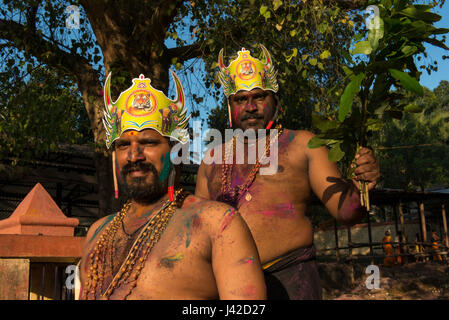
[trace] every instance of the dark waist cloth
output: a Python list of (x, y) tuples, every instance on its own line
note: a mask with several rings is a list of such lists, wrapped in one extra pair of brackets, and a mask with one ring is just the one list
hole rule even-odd
[(267, 288), (267, 298), (274, 300), (312, 300), (321, 299), (321, 285), (316, 260), (316, 247), (312, 246), (295, 250), (284, 256), (278, 261), (264, 270), (265, 279)]

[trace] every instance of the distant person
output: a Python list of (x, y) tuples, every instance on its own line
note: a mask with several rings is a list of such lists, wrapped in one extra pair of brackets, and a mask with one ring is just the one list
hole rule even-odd
[(437, 231), (433, 231), (432, 234), (432, 245), (433, 257), (433, 261), (442, 261), (442, 256), (439, 254), (438, 253), (440, 250), (439, 241), (440, 243), (441, 239), (436, 232)]
[(415, 238), (415, 258), (416, 262), (419, 262), (424, 261), (423, 253), (423, 247), (421, 243), (421, 241), (419, 233), (416, 233)]
[(382, 240), (383, 245), (383, 249), (386, 256), (384, 259), (384, 266), (387, 267), (392, 267), (395, 265), (396, 261), (395, 261), (393, 244), (392, 243), (391, 232), (392, 231), (389, 230), (385, 231), (385, 235)]
[(400, 265), (405, 265), (407, 262), (407, 256), (408, 252), (406, 244), (407, 241), (405, 235), (401, 232), (403, 231), (398, 231), (397, 235), (395, 239), (396, 244), (395, 244), (397, 255), (397, 263)]

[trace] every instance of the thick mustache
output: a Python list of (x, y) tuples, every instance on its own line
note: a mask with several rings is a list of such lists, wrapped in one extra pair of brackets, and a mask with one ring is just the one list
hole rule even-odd
[(152, 171), (152, 172), (157, 174), (157, 172), (154, 166), (150, 163), (136, 162), (138, 163), (129, 163), (125, 165), (122, 169), (122, 173), (125, 175), (129, 174), (130, 172), (137, 171), (141, 171), (145, 172)]

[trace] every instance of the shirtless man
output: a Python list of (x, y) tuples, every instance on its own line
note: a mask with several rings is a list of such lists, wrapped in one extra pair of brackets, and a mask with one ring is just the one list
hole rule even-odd
[[(330, 213), (339, 221), (351, 225), (361, 220), (364, 209), (360, 204), (358, 183), (361, 179), (367, 182), (370, 190), (374, 187), (379, 177), (379, 166), (370, 149), (362, 148), (356, 156), (356, 178), (352, 181), (343, 180), (336, 164), (328, 161), (328, 151), (325, 147), (313, 149), (307, 147), (308, 142), (314, 135), (309, 131), (284, 130), (280, 129), (278, 138), (278, 166), (277, 173), (270, 175), (257, 174), (257, 167), (253, 164), (247, 164), (248, 151), (252, 142), (246, 139), (245, 164), (222, 165), (217, 163), (207, 164), (203, 161), (199, 169), (195, 194), (203, 198), (224, 201), (236, 207), (249, 227), (256, 243), (265, 273), (268, 299), (321, 299), (320, 281), (315, 258), (315, 249), (313, 245), (313, 232), (311, 223), (306, 216), (307, 203), (311, 198), (312, 192), (322, 201)], [(268, 51), (261, 45), (266, 61), (261, 61), (252, 57), (248, 50), (243, 49), (238, 52), (238, 57), (227, 68), (223, 62), (222, 51), (219, 58), (220, 72), (219, 77), (229, 104), (230, 123), (243, 130), (250, 129), (268, 129), (275, 123), (277, 104), (276, 93), (278, 89), (275, 72)], [(257, 69), (255, 73), (259, 77), (248, 79), (239, 78), (239, 65), (242, 60), (250, 60)], [(220, 149), (225, 153), (226, 147), (222, 144), (211, 151), (210, 156)]]
[[(134, 85), (122, 94), (116, 102), (112, 103), (109, 93), (110, 74), (105, 85), (107, 146), (114, 148), (114, 174), (120, 182), (120, 190), (130, 199), (120, 212), (103, 218), (93, 224), (88, 232), (80, 266), (81, 286), (81, 299), (262, 299), (266, 297), (264, 279), (257, 251), (249, 230), (237, 211), (226, 204), (198, 198), (179, 189), (174, 192), (174, 184), (177, 169), (171, 164), (170, 153), (172, 145), (168, 136), (161, 135), (159, 131), (162, 124), (161, 112), (154, 112), (141, 118), (134, 117), (133, 121), (124, 122), (119, 133), (115, 136), (111, 135), (111, 129), (108, 125), (108, 113), (113, 104), (127, 111), (128, 98), (136, 88), (155, 91), (144, 76), (133, 80)], [(178, 130), (186, 127), (183, 91), (178, 79), (173, 73), (180, 97), (177, 101), (179, 112)], [(159, 95), (157, 103), (160, 108), (171, 102), (165, 96)], [(170, 137), (184, 142), (182, 129), (179, 137), (170, 131)]]

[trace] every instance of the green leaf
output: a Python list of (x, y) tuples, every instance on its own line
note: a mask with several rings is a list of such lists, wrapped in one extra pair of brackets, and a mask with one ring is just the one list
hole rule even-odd
[(412, 77), (408, 74), (404, 72), (394, 69), (388, 69), (390, 73), (393, 77), (394, 78), (400, 82), (401, 86), (405, 89), (413, 92), (421, 96), (423, 96), (424, 93), (423, 88), (416, 79)]
[(308, 148), (312, 149), (321, 147), (326, 145), (328, 141), (327, 139), (323, 139), (317, 136), (313, 136), (309, 141), (307, 145)]
[(344, 156), (345, 154), (341, 149), (341, 143), (337, 143), (337, 144), (332, 145), (329, 151), (328, 157), (329, 161), (334, 162), (340, 161)]
[(273, 8), (275, 12), (282, 4), (283, 4), (281, 0), (273, 0)]
[(384, 124), (381, 120), (377, 119), (369, 118), (367, 121), (366, 125), (367, 127), (367, 131), (378, 131), (382, 129), (384, 125)]
[(408, 56), (413, 54), (419, 49), (415, 46), (405, 46), (400, 50), (405, 54), (403, 55)]
[(449, 32), (449, 29), (447, 28), (435, 28), (431, 30), (431, 34), (444, 34)]
[(365, 73), (360, 73), (354, 77), (346, 87), (341, 97), (340, 102), (338, 113), (338, 121), (343, 122), (348, 113), (351, 111), (352, 106), (354, 97), (360, 90), (361, 83), (365, 77)]
[(312, 66), (316, 66), (317, 64), (317, 59), (313, 58), (312, 58), (308, 60), (309, 62)]
[(320, 55), (320, 59), (324, 60), (330, 57), (331, 55), (330, 51), (328, 50), (324, 50)]
[(421, 8), (414, 6), (411, 7), (407, 8), (399, 12), (399, 14), (405, 16), (416, 19), (417, 20), (422, 20), (426, 22), (436, 22), (440, 20), (441, 20), (441, 16), (437, 14), (425, 11), (428, 9)]
[(420, 113), (424, 110), (423, 109), (422, 107), (412, 103), (407, 105), (406, 105), (403, 110), (406, 112), (415, 113)]
[(263, 5), (260, 7), (260, 15), (265, 16), (263, 15), (267, 12), (268, 8), (267, 6)]
[(354, 73), (349, 67), (345, 66), (342, 67), (344, 72), (345, 72), (346, 76), (351, 77)]
[(449, 50), (449, 49), (443, 42), (433, 38), (426, 38), (428, 39), (424, 39), (423, 41), (431, 44), (444, 49)]
[(357, 43), (356, 42), (354, 49), (355, 50), (352, 50), (351, 54), (355, 55), (356, 54), (364, 54), (368, 55), (372, 52), (372, 48), (369, 41), (361, 41)]
[(335, 129), (339, 127), (339, 123), (338, 122), (327, 119), (326, 117), (315, 114), (312, 114), (312, 122), (313, 126), (320, 130), (320, 131), (325, 132), (331, 129)]

